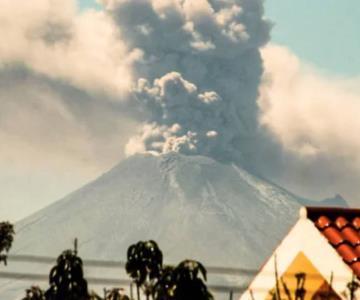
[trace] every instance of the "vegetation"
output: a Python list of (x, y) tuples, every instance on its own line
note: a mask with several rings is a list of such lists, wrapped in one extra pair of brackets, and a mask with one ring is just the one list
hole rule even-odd
[[(171, 266), (163, 266), (163, 254), (155, 241), (149, 241), (141, 241), (129, 247), (127, 253), (126, 271), (137, 288), (137, 300), (139, 300), (142, 293), (147, 300), (212, 300), (213, 298), (206, 286), (206, 268), (199, 262), (191, 260), (185, 260), (175, 267)], [(88, 285), (83, 273), (83, 263), (81, 259), (77, 254), (76, 240), (74, 250), (64, 250), (57, 259), (56, 264), (50, 271), (49, 280), (50, 287), (44, 292), (38, 286), (33, 286), (26, 291), (26, 296), (21, 300), (135, 300), (132, 295), (132, 289), (130, 286), (131, 297), (127, 296), (122, 288), (117, 287), (109, 290), (104, 289), (104, 293), (103, 298), (94, 292), (88, 292)]]
[[(155, 241), (149, 241), (141, 241), (129, 247), (127, 253), (126, 271), (137, 288), (136, 299), (140, 300), (141, 293), (148, 300), (214, 300), (206, 285), (207, 273), (205, 268), (200, 262), (192, 260), (184, 260), (176, 266), (163, 266), (163, 254)], [(88, 292), (88, 285), (83, 273), (83, 262), (77, 254), (76, 242), (74, 250), (65, 250), (57, 259), (56, 264), (51, 270), (49, 276), (50, 287), (45, 292), (37, 286), (33, 286), (26, 290), (26, 296), (21, 300), (134, 300), (131, 284), (130, 289), (130, 297), (126, 295), (123, 288), (118, 287), (104, 290), (103, 298), (94, 292)], [(301, 272), (294, 274), (296, 281), (296, 286), (294, 290), (290, 290), (283, 277), (279, 277), (277, 267), (277, 261), (275, 256), (275, 267), (274, 271), (276, 286), (271, 292), (272, 300), (304, 300), (306, 295), (305, 285), (307, 274)], [(332, 287), (333, 279), (333, 274), (331, 274), (329, 285), (315, 294), (312, 299), (340, 300), (339, 296), (335, 293)], [(360, 284), (355, 275), (347, 285), (346, 289), (342, 294), (346, 299), (355, 300), (355, 295), (360, 286)], [(6, 226), (8, 235), (3, 235), (11, 246), (13, 230), (11, 226)], [(250, 289), (250, 299), (255, 300), (254, 295)], [(232, 293), (229, 298), (232, 299)]]
[(130, 246), (128, 250), (128, 260), (126, 266), (126, 271), (133, 280), (137, 288), (137, 298), (140, 299), (139, 290), (142, 289), (145, 295), (147, 300), (151, 298), (154, 300), (209, 300), (213, 299), (204, 282), (206, 279), (206, 268), (199, 262), (191, 260), (186, 260), (180, 263), (177, 267), (167, 266), (163, 266), (163, 255), (156, 242), (152, 241), (143, 242), (141, 241), (136, 244)]
[(32, 286), (32, 287), (26, 290), (26, 296), (21, 300), (45, 300), (45, 295), (43, 291), (37, 286)]
[(83, 269), (83, 264), (81, 258), (77, 256), (76, 251), (70, 250), (66, 250), (59, 256), (57, 260), (57, 264), (51, 269), (49, 277), (50, 288), (46, 292), (46, 299), (51, 300), (86, 300), (89, 298), (87, 286), (87, 282), (84, 278)]
[(152, 293), (152, 296), (154, 300), (169, 300), (174, 299), (176, 286), (174, 278), (174, 270), (175, 268), (171, 266), (165, 266), (162, 270), (161, 275), (158, 280), (156, 284), (154, 285)]
[(158, 280), (160, 276), (162, 271), (163, 257), (162, 253), (155, 241), (150, 240), (145, 242), (140, 241), (136, 244), (132, 245), (128, 248), (127, 255), (126, 271), (133, 280), (137, 288), (137, 294), (138, 300), (140, 297), (139, 292), (140, 288), (142, 288), (148, 300), (152, 292), (153, 287)]
[(213, 297), (208, 290), (204, 282), (207, 280), (206, 275), (206, 270), (204, 266), (199, 262), (191, 260), (185, 260), (178, 265), (172, 272), (172, 284), (169, 288), (170, 293), (167, 294), (174, 295), (168, 299), (179, 300), (186, 299), (191, 300), (209, 300), (213, 299)]
[(5, 266), (7, 263), (7, 256), (10, 249), (11, 248), (14, 237), (15, 231), (14, 233), (14, 228), (12, 224), (8, 222), (0, 222), (0, 262), (4, 262)]
[[(296, 285), (295, 289), (291, 290), (288, 286), (283, 277), (279, 277), (278, 273), (277, 264), (277, 258), (275, 254), (274, 265), (275, 287), (270, 293), (272, 300), (304, 300), (306, 297), (310, 297), (306, 292), (312, 292), (305, 289), (305, 285), (308, 275), (309, 277), (312, 275), (302, 272), (298, 272), (293, 275), (296, 281)], [(312, 300), (338, 300), (342, 299), (355, 300), (357, 299), (356, 294), (357, 291), (360, 287), (360, 283), (355, 274), (353, 274), (351, 281), (347, 283), (345, 291), (341, 292), (342, 298), (334, 291), (333, 286), (333, 281), (334, 275), (332, 272), (329, 281), (325, 281), (324, 283), (315, 293), (310, 296)], [(256, 300), (253, 295), (253, 291), (250, 290), (250, 300)], [(282, 290), (284, 294), (281, 293)]]
[(190, 260), (185, 260), (176, 267), (167, 266), (163, 269), (160, 277), (153, 289), (152, 296), (154, 300), (180, 300), (184, 299), (193, 300), (211, 300), (213, 297), (208, 290), (204, 282), (206, 279), (206, 270), (202, 264), (196, 261)]
[(105, 300), (130, 300), (130, 298), (125, 294), (123, 289), (121, 288), (114, 288), (110, 290), (109, 291), (105, 290)]
[(356, 294), (355, 294), (358, 289), (359, 289), (360, 285), (360, 284), (355, 274), (353, 274), (352, 279), (347, 285), (347, 291), (344, 291), (344, 295), (349, 299), (352, 300), (356, 299)]

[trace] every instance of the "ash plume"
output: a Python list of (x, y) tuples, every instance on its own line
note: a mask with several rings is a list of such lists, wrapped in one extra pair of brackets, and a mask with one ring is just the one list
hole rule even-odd
[(269, 40), (270, 23), (263, 18), (263, 2), (259, 0), (201, 0), (196, 1), (182, 0), (140, 0), (134, 1), (114, 0), (104, 2), (107, 11), (111, 14), (121, 30), (121, 35), (131, 52), (136, 52), (138, 57), (133, 66), (133, 75), (136, 80), (133, 89), (133, 97), (145, 110), (146, 119), (138, 135), (132, 138), (126, 147), (126, 152), (130, 154), (146, 151), (161, 153), (175, 151), (187, 154), (197, 154), (210, 156), (220, 160), (241, 160), (252, 147), (257, 133), (258, 124), (257, 119), (258, 111), (256, 100), (263, 70), (261, 56), (259, 50)]

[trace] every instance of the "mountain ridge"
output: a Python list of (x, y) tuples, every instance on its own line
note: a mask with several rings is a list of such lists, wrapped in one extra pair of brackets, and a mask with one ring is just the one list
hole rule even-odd
[[(55, 257), (63, 250), (70, 247), (75, 237), (79, 239), (79, 250), (83, 259), (125, 260), (127, 247), (140, 240), (155, 239), (163, 251), (167, 263), (176, 263), (187, 258), (195, 259), (212, 266), (233, 267), (256, 270), (271, 253), (298, 218), (298, 211), (303, 204), (302, 199), (267, 181), (253, 175), (239, 166), (232, 164), (222, 164), (210, 158), (201, 156), (186, 156), (175, 152), (158, 156), (148, 154), (136, 155), (121, 162), (95, 180), (53, 204), (46, 207), (16, 224), (16, 237), (11, 254), (47, 255)], [(210, 275), (209, 280), (213, 283), (235, 282), (232, 279)], [(235, 279), (236, 284), (249, 282), (250, 276)], [(23, 290), (24, 287), (17, 286), (14, 290)]]

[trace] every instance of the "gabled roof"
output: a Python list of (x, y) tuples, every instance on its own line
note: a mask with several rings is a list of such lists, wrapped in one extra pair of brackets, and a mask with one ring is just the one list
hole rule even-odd
[[(306, 257), (311, 263), (318, 274), (327, 282), (332, 281), (332, 289), (336, 294), (345, 299), (344, 292), (347, 288), (347, 284), (352, 280), (354, 272), (360, 278), (360, 209), (329, 208), (319, 207), (303, 207), (300, 211), (300, 217), (298, 221), (275, 250), (273, 254), (261, 269), (250, 285), (245, 293), (241, 296), (240, 300), (247, 300), (252, 299), (259, 300), (266, 299), (272, 289), (276, 286), (275, 271), (277, 269), (278, 277), (289, 276), (289, 269), (296, 262), (298, 266), (299, 258)], [(313, 273), (316, 271), (309, 271)]]
[(323, 234), (331, 245), (334, 248), (344, 261), (351, 268), (358, 278), (360, 278), (360, 213), (360, 209), (335, 208), (313, 207), (306, 207), (306, 217), (311, 220), (319, 231)]

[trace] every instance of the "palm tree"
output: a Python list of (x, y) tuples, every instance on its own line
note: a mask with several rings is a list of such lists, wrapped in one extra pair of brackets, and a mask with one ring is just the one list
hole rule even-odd
[(174, 297), (171, 299), (178, 300), (211, 300), (214, 298), (208, 290), (204, 282), (207, 280), (206, 275), (207, 273), (205, 267), (199, 262), (191, 260), (185, 260), (176, 267), (173, 272), (173, 280), (176, 286), (174, 290)]
[(46, 299), (43, 291), (37, 286), (32, 286), (32, 287), (26, 290), (26, 296), (21, 300), (44, 300)]
[(131, 245), (128, 249), (127, 256), (126, 271), (133, 280), (136, 285), (137, 289), (137, 294), (138, 300), (140, 299), (140, 294), (139, 290), (141, 286), (142, 287), (146, 296), (146, 299), (148, 299), (152, 293), (152, 289), (154, 285), (159, 278), (161, 273), (163, 260), (163, 256), (161, 251), (155, 241), (150, 240), (145, 242), (140, 241), (136, 244)]
[(12, 224), (8, 222), (1, 222), (0, 225), (0, 263), (2, 260), (6, 266), (7, 264), (7, 255), (11, 247), (14, 238), (13, 237), (15, 233), (14, 228)]
[(50, 272), (49, 277), (50, 288), (46, 292), (46, 298), (49, 300), (87, 300), (89, 297), (87, 287), (87, 282), (84, 278), (83, 271), (83, 264), (81, 258), (76, 255), (76, 250), (66, 250), (59, 256), (57, 260), (57, 264), (52, 268)]

